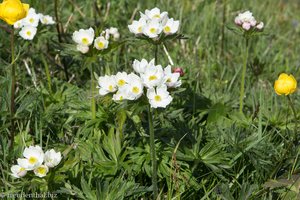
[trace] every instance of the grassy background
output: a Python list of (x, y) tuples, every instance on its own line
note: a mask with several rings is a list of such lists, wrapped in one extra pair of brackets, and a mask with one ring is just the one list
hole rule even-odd
[[(135, 59), (152, 59), (155, 51), (145, 42), (135, 40), (127, 27), (131, 19), (139, 19), (138, 12), (155, 7), (168, 11), (170, 16), (181, 21), (180, 32), (187, 36), (187, 40), (173, 41), (166, 44), (175, 65), (184, 68), (183, 89), (173, 94), (174, 100), (166, 110), (158, 110), (155, 116), (155, 130), (159, 161), (159, 188), (161, 199), (299, 199), (299, 142), (291, 143), (291, 137), (294, 133), (296, 124), (286, 98), (275, 94), (273, 84), (281, 72), (292, 73), (299, 81), (300, 53), (300, 3), (296, 0), (255, 0), (239, 1), (186, 0), (142, 1), (130, 0), (99, 1), (59, 0), (57, 8), (60, 21), (65, 30), (59, 42), (56, 27), (42, 28), (32, 42), (25, 42), (17, 36), (16, 50), (19, 54), (17, 62), (17, 97), (16, 126), (17, 134), (13, 153), (8, 151), (8, 139), (10, 127), (9, 114), (10, 57), (9, 34), (4, 29), (0, 29), (0, 182), (0, 193), (39, 192), (47, 191), (56, 192), (61, 199), (112, 199), (125, 199), (151, 198), (151, 178), (147, 117), (144, 107), (136, 103), (114, 104), (109, 98), (97, 96), (97, 120), (90, 120), (90, 77), (88, 68), (82, 55), (73, 52), (68, 44), (72, 44), (71, 35), (76, 30), (92, 26), (98, 30), (112, 26), (117, 27), (126, 43), (107, 55), (94, 61), (94, 67), (97, 75), (114, 74), (119, 71), (132, 72), (131, 62)], [(25, 145), (39, 144), (45, 149), (55, 148), (63, 152), (65, 156), (62, 163), (44, 179), (35, 178), (30, 176), (16, 180), (10, 176), (10, 167), (21, 154)], [(243, 60), (243, 38), (228, 30), (227, 26), (233, 26), (233, 19), (240, 11), (251, 10), (256, 19), (265, 23), (265, 35), (252, 39), (247, 69), (244, 115), (238, 114), (240, 77)], [(54, 1), (46, 2), (32, 0), (27, 2), (39, 12), (55, 16)], [(167, 57), (160, 48), (158, 61), (165, 67), (168, 63)], [(52, 92), (49, 88), (45, 72), (45, 66), (50, 67)], [(297, 111), (299, 111), (299, 96), (297, 92), (291, 96)], [(68, 80), (65, 72), (66, 68), (68, 72)]]

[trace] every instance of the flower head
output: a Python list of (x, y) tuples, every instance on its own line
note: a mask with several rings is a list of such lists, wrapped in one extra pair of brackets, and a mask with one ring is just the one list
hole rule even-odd
[(19, 158), (17, 161), (19, 166), (22, 167), (27, 170), (32, 170), (36, 168), (42, 164), (44, 160), (44, 153), (40, 146), (31, 146), (27, 148), (26, 147), (23, 153), (23, 156), (26, 158)]
[(143, 33), (150, 38), (157, 38), (160, 33), (161, 33), (163, 28), (162, 29), (162, 25), (161, 25), (158, 20), (153, 20), (149, 21), (146, 25), (143, 30)]
[(11, 175), (16, 178), (20, 178), (25, 176), (27, 173), (26, 169), (18, 165), (13, 165), (11, 168), (12, 175), (11, 173)]
[(120, 34), (117, 28), (113, 27), (110, 27), (110, 29), (108, 29), (108, 33), (113, 36), (114, 41), (115, 40), (118, 40), (120, 38)]
[(89, 46), (93, 43), (94, 37), (95, 36), (93, 28), (88, 28), (90, 29), (81, 29), (78, 31), (76, 31), (74, 32), (72, 37), (73, 41), (77, 43), (78, 44), (82, 45)]
[(295, 92), (297, 88), (297, 82), (293, 75), (289, 75), (284, 73), (283, 72), (275, 82), (274, 86), (275, 92), (279, 95), (283, 95), (281, 94), (287, 95), (291, 94)]
[(95, 40), (94, 44), (95, 48), (99, 50), (103, 50), (108, 48), (109, 41), (105, 38), (102, 36), (99, 37), (98, 36)]
[(131, 33), (133, 33), (137, 35), (143, 34), (143, 30), (146, 25), (146, 20), (144, 18), (140, 18), (138, 21), (134, 20), (131, 25), (128, 25), (128, 27)]
[(168, 15), (168, 13), (167, 12), (163, 12), (161, 13), (159, 8), (156, 7), (150, 10), (146, 9), (145, 12), (145, 14), (141, 13), (140, 13), (142, 18), (144, 18), (146, 20), (150, 20), (155, 19), (161, 21), (163, 21)]
[(99, 87), (99, 93), (101, 96), (106, 95), (106, 94), (115, 92), (117, 89), (117, 84), (115, 78), (115, 76), (110, 76), (104, 75), (106, 76), (99, 77), (98, 81)]
[(177, 32), (179, 28), (179, 21), (175, 21), (172, 17), (170, 20), (169, 18), (163, 28), (163, 32), (167, 35), (173, 34)]
[(179, 73), (181, 77), (184, 76), (184, 72), (182, 68), (178, 67), (177, 67), (173, 69), (173, 73)]
[(60, 162), (62, 158), (61, 154), (60, 152), (56, 152), (54, 151), (56, 150), (52, 149), (45, 152), (44, 162), (47, 167), (52, 168), (58, 165)]
[(11, 25), (12, 25), (16, 22), (26, 17), (27, 14), (29, 9), (29, 4), (24, 4), (19, 0), (4, 0), (0, 5), (0, 19), (4, 20), (7, 23)]
[(124, 94), (126, 94), (125, 97), (125, 99), (131, 100), (135, 100), (142, 96), (143, 92), (143, 88), (144, 88), (142, 81), (140, 77), (133, 73), (132, 73), (128, 75), (128, 82), (124, 87), (119, 89), (120, 92)]
[(241, 27), (246, 31), (248, 31), (253, 28), (257, 28), (255, 29), (260, 30), (263, 28), (263, 24), (262, 22), (258, 23), (257, 22), (253, 15), (250, 11), (245, 11), (244, 13), (240, 13), (235, 19), (235, 24)]
[(23, 39), (28, 40), (32, 40), (35, 36), (37, 32), (37, 28), (32, 26), (24, 26), (19, 33), (19, 34)]
[(49, 170), (48, 166), (44, 165), (40, 165), (40, 166), (34, 169), (34, 174), (39, 177), (41, 178), (46, 176)]
[(163, 84), (162, 85), (156, 88), (157, 89), (152, 88), (148, 89), (147, 92), (147, 96), (149, 100), (149, 102), (152, 108), (157, 108), (159, 107), (166, 108), (166, 106), (170, 104), (173, 98), (170, 96), (168, 91), (167, 90), (167, 86)]
[(39, 23), (40, 17), (40, 15), (35, 12), (35, 9), (31, 8), (30, 9), (27, 16), (24, 18), (22, 22), (24, 26), (28, 26), (37, 27)]
[(141, 59), (143, 60), (139, 61), (135, 59), (132, 65), (133, 65), (133, 67), (134, 71), (140, 74), (141, 74), (145, 73), (146, 69), (147, 68), (151, 66), (155, 66), (155, 59), (153, 59), (149, 62), (145, 59)]
[(164, 81), (167, 86), (169, 87), (176, 88), (180, 86), (181, 84), (181, 80), (178, 80), (180, 76), (180, 73), (174, 72), (176, 73), (172, 73), (171, 67), (169, 64), (164, 70), (164, 77), (165, 81)]
[(164, 73), (161, 65), (156, 65), (158, 66), (151, 66), (147, 67), (144, 74), (141, 74), (141, 77), (144, 85), (148, 88), (150, 88), (161, 85), (163, 83), (164, 77)]
[(51, 25), (55, 24), (55, 22), (52, 16), (47, 15), (39, 14), (40, 22), (45, 25)]

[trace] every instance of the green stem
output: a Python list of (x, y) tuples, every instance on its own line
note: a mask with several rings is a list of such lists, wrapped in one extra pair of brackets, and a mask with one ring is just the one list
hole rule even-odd
[(150, 144), (150, 148), (152, 164), (152, 180), (153, 194), (153, 198), (154, 200), (156, 199), (158, 195), (157, 178), (157, 164), (156, 155), (154, 139), (154, 132), (153, 121), (153, 117), (150, 105), (148, 107), (148, 116), (149, 126)]
[(93, 67), (91, 64), (91, 105), (92, 119), (96, 119), (96, 108), (95, 93), (96, 95), (95, 91), (95, 87), (94, 74), (94, 72)]
[(47, 80), (49, 92), (52, 96), (52, 89), (51, 78), (48, 64), (47, 63), (44, 56), (42, 56), (42, 61), (44, 65), (45, 69), (46, 76), (47, 78)]
[(154, 52), (155, 58), (155, 64), (159, 63), (158, 62), (158, 46), (160, 45), (156, 44), (155, 47), (155, 54)]
[(14, 29), (12, 26), (11, 39), (11, 93), (10, 112), (11, 124), (11, 128), (10, 143), (9, 148), (11, 151), (13, 150), (15, 133), (14, 117), (15, 113), (15, 90), (16, 78), (15, 71), (16, 71), (14, 62), (15, 58), (14, 51)]
[(245, 48), (244, 61), (243, 65), (241, 81), (240, 94), (240, 105), (239, 109), (240, 113), (243, 113), (243, 101), (245, 90), (245, 79), (247, 64), (248, 57), (249, 51), (249, 39), (247, 38), (245, 38)]

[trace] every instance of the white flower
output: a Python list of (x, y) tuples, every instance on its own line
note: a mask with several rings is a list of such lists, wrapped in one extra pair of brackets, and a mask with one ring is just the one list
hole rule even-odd
[(109, 41), (102, 36), (96, 38), (94, 43), (94, 47), (99, 50), (103, 50), (108, 48)]
[(116, 83), (119, 88), (125, 86), (128, 82), (128, 76), (126, 72), (118, 72), (115, 76)]
[(140, 74), (145, 73), (146, 68), (151, 66), (155, 66), (155, 59), (152, 59), (149, 63), (147, 60), (143, 59), (140, 61), (139, 61), (135, 59), (133, 63), (133, 68), (135, 71), (136, 72)]
[(135, 100), (142, 96), (143, 92), (143, 84), (140, 77), (133, 73), (132, 73), (128, 75), (128, 84), (126, 84), (122, 89), (121, 87), (119, 91), (122, 92), (120, 93), (126, 94), (125, 97), (126, 99), (131, 100)]
[(82, 53), (84, 54), (88, 52), (89, 51), (89, 47), (85, 45), (79, 44), (77, 44), (76, 49)]
[(143, 83), (146, 87), (150, 88), (161, 85), (163, 82), (164, 73), (161, 65), (156, 65), (158, 66), (151, 66), (147, 67), (144, 74), (141, 74), (141, 76)]
[(73, 41), (77, 43), (78, 44), (82, 45), (89, 46), (93, 43), (94, 37), (94, 32), (93, 28), (88, 28), (90, 29), (81, 29), (78, 31), (76, 31), (74, 32), (72, 37)]
[(143, 30), (146, 25), (146, 20), (142, 18), (140, 18), (139, 21), (134, 20), (131, 25), (128, 25), (128, 27), (131, 33), (133, 33), (137, 35), (142, 34), (143, 32)]
[(35, 14), (36, 14), (36, 10), (35, 9), (31, 7), (30, 9), (29, 7), (28, 14), (28, 15)]
[(124, 91), (125, 90), (121, 91), (120, 90), (115, 93), (117, 94), (114, 94), (112, 99), (115, 101), (121, 101), (125, 99), (127, 99), (127, 94), (123, 92), (126, 92)]
[(258, 30), (262, 30), (264, 28), (264, 24), (265, 23), (261, 22), (260, 23), (256, 25), (256, 27)]
[(146, 25), (143, 30), (143, 33), (150, 38), (157, 38), (160, 33), (161, 33), (163, 28), (162, 29), (162, 25), (158, 22), (160, 21), (154, 19), (150, 21), (146, 24)]
[(178, 81), (179, 77), (180, 77), (180, 73), (174, 72), (176, 73), (172, 73), (171, 67), (169, 64), (164, 70), (164, 75), (165, 73), (164, 80), (166, 81), (164, 81), (167, 86), (173, 88), (179, 87), (181, 84), (181, 80)]
[(13, 177), (18, 178), (24, 177), (27, 173), (26, 169), (18, 165), (13, 165), (11, 168), (12, 174), (11, 174)]
[(167, 90), (167, 86), (163, 84), (159, 87), (155, 88), (157, 89), (152, 88), (148, 89), (147, 92), (147, 96), (149, 100), (149, 102), (152, 108), (156, 108), (160, 107), (164, 108), (168, 105), (169, 105), (173, 98), (169, 95), (169, 93)]
[(160, 21), (164, 20), (168, 15), (168, 14), (169, 13), (165, 12), (160, 13), (160, 9), (156, 7), (150, 10), (146, 9), (145, 12), (145, 14), (141, 13), (140, 13), (142, 18), (146, 19), (144, 20), (149, 20), (156, 19)]
[(34, 170), (34, 174), (39, 177), (41, 178), (46, 176), (49, 170), (49, 168), (45, 165), (41, 165), (35, 169)]
[(20, 159), (22, 158), (17, 159), (18, 164), (19, 166), (24, 168), (27, 170), (32, 170), (36, 168), (42, 164), (44, 160), (44, 153), (40, 146), (31, 146), (27, 148), (26, 147), (23, 153), (23, 156), (26, 158)]
[(20, 20), (14, 23), (14, 28), (17, 29), (22, 28), (24, 26), (23, 19)]
[(177, 32), (179, 28), (179, 21), (174, 21), (174, 20), (172, 17), (170, 20), (169, 18), (163, 28), (164, 33), (167, 35), (173, 34)]
[(115, 92), (117, 90), (117, 86), (115, 78), (115, 76), (109, 76), (105, 75), (104, 77), (99, 77), (98, 84), (99, 82), (99, 93), (101, 96), (105, 95), (109, 93)]
[(39, 15), (32, 11), (33, 12), (29, 13), (28, 14), (23, 20), (23, 22), (24, 26), (28, 26), (37, 27), (39, 23), (40, 17)]
[(19, 33), (19, 34), (23, 39), (27, 40), (31, 40), (35, 37), (37, 30), (37, 28), (36, 27), (28, 26), (24, 26)]
[(255, 26), (257, 22), (256, 21), (251, 12), (249, 11), (245, 11), (247, 12), (241, 13), (235, 18), (235, 24), (239, 25), (240, 26), (245, 30), (249, 30), (250, 28)]
[(55, 24), (55, 22), (52, 16), (47, 15), (39, 14), (41, 23), (45, 25), (51, 25)]
[(45, 152), (45, 154), (44, 161), (45, 165), (49, 167), (50, 168), (57, 166), (60, 162), (62, 158), (61, 154), (60, 152), (56, 152), (54, 151), (56, 150), (52, 149)]
[(120, 35), (118, 29), (114, 27), (112, 27), (108, 30), (109, 34), (111, 34), (112, 35), (114, 40), (118, 40), (120, 37)]

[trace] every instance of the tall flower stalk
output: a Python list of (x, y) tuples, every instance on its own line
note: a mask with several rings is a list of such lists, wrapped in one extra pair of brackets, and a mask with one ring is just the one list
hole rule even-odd
[(93, 66), (91, 63), (91, 70), (90, 68), (91, 76), (91, 105), (92, 119), (96, 119), (96, 107), (95, 92), (96, 94), (95, 89), (95, 82), (94, 73)]
[(15, 133), (14, 119), (15, 111), (15, 89), (16, 79), (16, 75), (15, 71), (16, 71), (14, 62), (15, 62), (14, 42), (14, 28), (12, 28), (10, 41), (11, 47), (11, 90), (10, 109), (10, 114), (11, 128), (10, 143), (9, 147), (11, 151), (13, 149)]
[(249, 39), (247, 38), (245, 38), (245, 51), (243, 57), (244, 61), (243, 59), (243, 64), (241, 80), (240, 95), (240, 99), (239, 106), (240, 104), (239, 110), (242, 114), (243, 112), (243, 102), (245, 90), (245, 78), (247, 66), (247, 63), (249, 51)]

